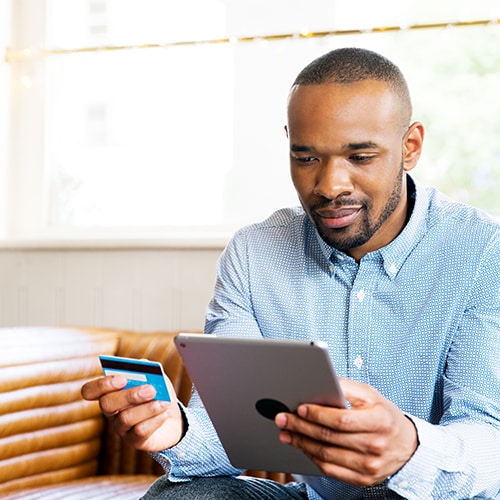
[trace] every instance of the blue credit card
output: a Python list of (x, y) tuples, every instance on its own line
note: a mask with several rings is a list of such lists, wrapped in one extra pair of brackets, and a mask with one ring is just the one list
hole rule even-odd
[(129, 389), (140, 385), (149, 384), (153, 386), (156, 391), (155, 400), (172, 401), (166, 382), (164, 372), (161, 364), (153, 361), (104, 355), (100, 355), (99, 358), (105, 375), (120, 375), (127, 379), (127, 384), (123, 389)]

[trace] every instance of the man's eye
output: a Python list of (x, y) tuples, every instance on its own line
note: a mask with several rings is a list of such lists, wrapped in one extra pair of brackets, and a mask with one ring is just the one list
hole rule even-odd
[(314, 157), (295, 157), (294, 160), (299, 163), (306, 164), (312, 163), (312, 162), (316, 160), (316, 158)]
[(374, 157), (375, 156), (365, 155), (352, 155), (351, 157), (350, 155), (350, 160), (357, 163), (365, 163), (373, 159)]

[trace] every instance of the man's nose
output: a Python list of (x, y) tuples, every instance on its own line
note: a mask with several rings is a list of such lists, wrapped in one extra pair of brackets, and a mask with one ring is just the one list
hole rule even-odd
[(322, 164), (321, 168), (317, 169), (317, 175), (314, 193), (316, 195), (332, 200), (340, 196), (347, 196), (352, 194), (354, 189), (353, 183), (351, 178), (350, 165), (343, 159), (339, 158), (337, 159), (330, 159)]

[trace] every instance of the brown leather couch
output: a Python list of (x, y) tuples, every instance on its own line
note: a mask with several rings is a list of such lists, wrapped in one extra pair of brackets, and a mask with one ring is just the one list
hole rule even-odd
[[(191, 383), (172, 341), (176, 332), (145, 333), (85, 328), (39, 327), (0, 328), (0, 499), (51, 500), (56, 498), (137, 500), (163, 471), (147, 453), (134, 450), (116, 436), (102, 416), (97, 403), (81, 399), (80, 390), (84, 382), (101, 374), (97, 354), (111, 354), (160, 361), (175, 387), (180, 400), (187, 404), (191, 393)], [(248, 471), (247, 474), (282, 481), (287, 479), (284, 474)]]

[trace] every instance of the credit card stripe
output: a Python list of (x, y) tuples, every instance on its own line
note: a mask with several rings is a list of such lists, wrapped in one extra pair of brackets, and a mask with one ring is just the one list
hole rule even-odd
[(124, 361), (108, 360), (110, 359), (101, 358), (101, 361), (103, 368), (115, 369), (120, 370), (135, 372), (152, 373), (150, 374), (162, 375), (161, 367), (157, 365), (153, 364), (139, 363)]

